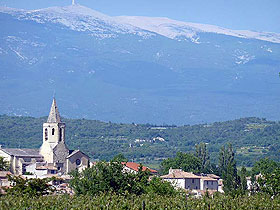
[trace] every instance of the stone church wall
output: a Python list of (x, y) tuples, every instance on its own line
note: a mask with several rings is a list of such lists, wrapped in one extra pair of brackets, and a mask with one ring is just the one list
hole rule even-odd
[[(75, 154), (67, 159), (67, 173), (68, 173), (76, 169), (83, 169), (88, 167), (89, 165), (89, 158), (81, 152), (79, 152)], [(79, 163), (81, 164), (78, 164)]]

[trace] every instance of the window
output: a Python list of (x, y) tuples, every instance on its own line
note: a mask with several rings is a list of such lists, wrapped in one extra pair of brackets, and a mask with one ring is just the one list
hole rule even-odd
[(45, 141), (48, 140), (48, 129), (46, 127), (45, 132)]
[(192, 179), (192, 183), (194, 183), (194, 179)]
[(208, 186), (208, 181), (206, 181), (206, 182)]
[(54, 127), (52, 130), (52, 135), (54, 135), (55, 131)]
[(76, 165), (80, 165), (81, 164), (81, 160), (79, 159), (76, 160)]
[(62, 128), (60, 128), (59, 131), (60, 131), (59, 134), (59, 141), (63, 140), (62, 139)]

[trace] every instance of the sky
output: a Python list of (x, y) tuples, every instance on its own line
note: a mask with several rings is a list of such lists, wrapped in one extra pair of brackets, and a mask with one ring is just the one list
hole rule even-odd
[[(172, 19), (190, 22), (206, 24), (210, 24), (232, 29), (246, 30), (263, 31), (280, 33), (280, 0), (75, 0), (78, 4), (89, 7), (105, 14), (112, 16), (120, 16), (120, 15), (135, 16), (167, 17)], [(54, 6), (65, 6), (71, 4), (72, 0), (0, 0), (0, 6), (5, 6), (24, 9), (36, 9)]]

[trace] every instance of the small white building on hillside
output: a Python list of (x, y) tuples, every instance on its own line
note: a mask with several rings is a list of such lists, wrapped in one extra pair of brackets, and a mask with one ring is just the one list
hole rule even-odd
[(218, 180), (205, 175), (202, 175), (200, 179), (200, 189), (203, 190), (213, 190), (218, 191)]
[[(187, 172), (185, 172), (181, 169), (169, 169), (169, 174), (167, 175), (161, 176), (161, 178), (172, 183), (175, 187), (190, 190), (200, 190), (204, 191), (207, 190), (218, 191), (218, 179), (212, 178), (209, 174), (209, 176), (204, 174), (198, 175), (193, 173)], [(217, 177), (219, 178), (220, 177), (216, 176)]]
[(169, 174), (160, 177), (164, 179), (165, 180), (171, 182), (175, 187), (185, 189), (192, 190), (194, 189), (199, 190), (200, 188), (200, 177), (192, 173), (186, 172), (185, 172), (181, 169), (169, 169)]

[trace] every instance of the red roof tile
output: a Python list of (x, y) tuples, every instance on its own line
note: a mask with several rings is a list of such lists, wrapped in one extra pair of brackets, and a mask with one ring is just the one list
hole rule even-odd
[[(138, 172), (139, 170), (140, 164), (133, 162), (122, 162), (123, 165), (133, 170)], [(144, 171), (148, 170), (152, 173), (157, 173), (157, 171), (149, 168), (145, 166), (142, 166), (142, 171)]]

